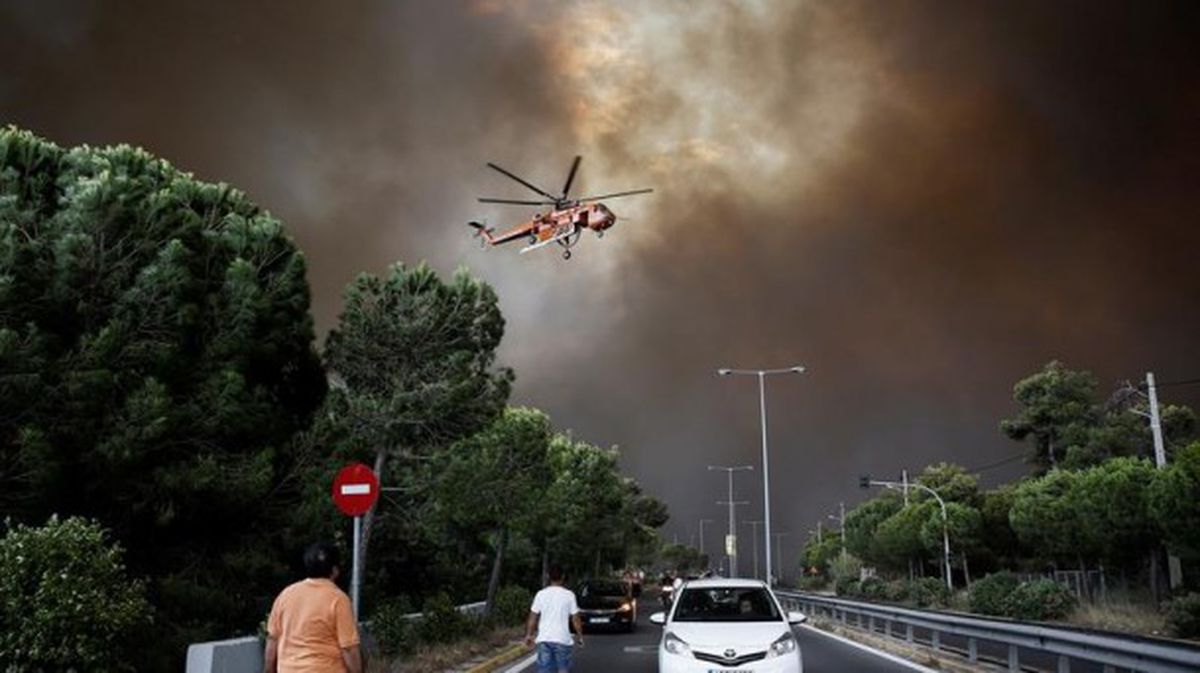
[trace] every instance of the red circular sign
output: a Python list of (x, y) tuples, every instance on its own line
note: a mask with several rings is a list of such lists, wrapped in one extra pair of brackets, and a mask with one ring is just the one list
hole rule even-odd
[(369, 467), (361, 463), (352, 463), (339, 471), (333, 482), (332, 493), (334, 502), (340, 511), (349, 516), (360, 516), (366, 513), (377, 500), (379, 492), (379, 485), (377, 477)]

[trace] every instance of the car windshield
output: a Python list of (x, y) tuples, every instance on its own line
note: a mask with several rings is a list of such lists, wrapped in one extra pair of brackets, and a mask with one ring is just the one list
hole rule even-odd
[(625, 596), (626, 592), (624, 586), (621, 582), (613, 581), (590, 581), (582, 584), (579, 589), (579, 597), (598, 596)]
[(766, 590), (760, 587), (708, 587), (704, 588), (686, 588), (678, 601), (673, 617), (674, 621), (703, 622), (746, 622), (779, 621), (781, 617), (774, 602)]

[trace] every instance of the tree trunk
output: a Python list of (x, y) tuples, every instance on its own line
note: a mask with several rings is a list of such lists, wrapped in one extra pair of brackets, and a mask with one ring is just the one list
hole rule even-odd
[(1080, 584), (1080, 593), (1091, 603), (1092, 598), (1088, 581), (1087, 580), (1087, 570), (1082, 556), (1077, 556), (1080, 574), (1079, 578)]
[(965, 586), (969, 590), (971, 583), (971, 576), (969, 570), (967, 555), (965, 553), (961, 554), (962, 560), (962, 569), (964, 573)]
[[(368, 545), (374, 522), (376, 510), (379, 504), (378, 497), (375, 502), (363, 516), (359, 554), (360, 574), (365, 575)], [(374, 465), (374, 473), (382, 488), (384, 481), (382, 470), (385, 463), (386, 449), (379, 449), (376, 454)]]
[(488, 586), (486, 598), (486, 614), (492, 615), (494, 606), (495, 599), (499, 586), (501, 574), (503, 558), (508, 538), (508, 527), (500, 529), (492, 571)]
[(594, 570), (593, 577), (600, 577), (600, 570), (601, 556), (602, 550), (599, 548), (597, 548), (595, 558)]
[(1161, 559), (1161, 549), (1156, 545), (1151, 548), (1149, 563), (1150, 586), (1154, 599), (1156, 603), (1161, 603), (1165, 597), (1165, 593), (1162, 586)]
[(549, 541), (547, 537), (543, 542), (542, 562), (541, 581), (541, 586), (546, 586), (549, 582)]

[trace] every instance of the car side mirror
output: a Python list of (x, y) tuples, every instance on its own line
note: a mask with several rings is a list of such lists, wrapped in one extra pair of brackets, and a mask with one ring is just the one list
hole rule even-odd
[(653, 624), (661, 626), (665, 625), (667, 616), (665, 612), (654, 612), (649, 617), (649, 621)]
[(790, 625), (797, 625), (802, 624), (808, 621), (808, 617), (804, 614), (796, 611), (787, 611), (787, 620)]

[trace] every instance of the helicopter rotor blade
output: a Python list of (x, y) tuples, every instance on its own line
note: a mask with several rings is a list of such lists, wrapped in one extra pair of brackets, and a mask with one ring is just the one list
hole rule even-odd
[(552, 195), (497, 165), (488, 161), (487, 166), (497, 171), (515, 181), (549, 199), (553, 202), (557, 202), (557, 198)]
[(491, 203), (517, 205), (554, 205), (556, 201), (544, 201), (522, 200), (491, 198), (479, 197), (478, 201), (482, 203)]
[(586, 197), (575, 200), (582, 203), (583, 202), (595, 201), (626, 196), (649, 193), (653, 192), (653, 189), (646, 189), (632, 190), (628, 191), (613, 193), (597, 196)]
[(562, 196), (561, 198), (565, 200), (573, 181), (582, 158), (580, 155), (576, 155), (570, 168), (569, 173), (562, 191)]

